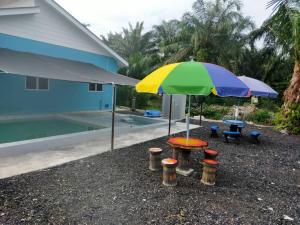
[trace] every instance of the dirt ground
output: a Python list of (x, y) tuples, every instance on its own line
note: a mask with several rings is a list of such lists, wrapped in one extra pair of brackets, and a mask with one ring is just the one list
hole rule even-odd
[[(125, 224), (132, 225), (155, 224), (194, 224), (245, 224), (269, 225), (284, 224), (300, 224), (300, 136), (289, 136), (278, 133), (269, 128), (259, 129), (263, 133), (260, 144), (252, 144), (248, 136), (250, 129), (258, 129), (248, 126), (244, 131), (242, 140), (239, 145), (233, 143), (225, 144), (221, 138), (209, 138), (209, 132), (210, 123), (204, 123), (204, 127), (192, 131), (192, 136), (208, 141), (210, 147), (218, 150), (220, 163), (216, 185), (212, 187), (201, 184), (202, 167), (200, 163), (203, 158), (203, 153), (193, 153), (191, 162), (195, 172), (189, 177), (178, 176), (178, 185), (174, 187), (166, 187), (162, 185), (162, 173), (148, 171), (148, 147), (163, 147), (163, 158), (171, 155), (170, 147), (166, 143), (167, 137), (112, 151), (44, 170), (0, 180), (0, 224), (95, 224), (112, 225)], [(220, 124), (221, 129), (229, 129)]]

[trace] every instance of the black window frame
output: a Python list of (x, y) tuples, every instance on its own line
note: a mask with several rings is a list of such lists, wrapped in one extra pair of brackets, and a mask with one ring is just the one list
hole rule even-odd
[[(30, 76), (26, 76), (25, 81), (25, 90), (32, 91), (49, 91), (50, 87), (49, 83), (49, 79), (47, 78), (41, 78)], [(28, 84), (28, 79), (34, 79), (35, 81), (35, 88), (30, 88)], [(43, 80), (47, 81), (47, 88), (41, 88), (40, 85), (40, 81)]]
[(88, 89), (89, 87), (89, 92), (103, 92), (103, 84), (97, 83), (89, 83)]

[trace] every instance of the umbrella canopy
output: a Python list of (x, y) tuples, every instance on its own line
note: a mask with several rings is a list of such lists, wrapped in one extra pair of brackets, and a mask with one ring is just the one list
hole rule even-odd
[[(189, 102), (188, 113), (186, 117), (187, 129), (187, 141), (189, 138), (189, 119), (191, 104), (191, 95), (202, 95), (206, 96), (212, 93), (219, 96), (224, 97), (230, 96), (243, 97), (248, 96), (250, 89), (232, 73), (223, 67), (214, 64), (191, 61), (189, 62), (175, 63), (164, 66), (156, 70), (147, 76), (136, 85), (136, 91), (140, 92), (158, 94), (158, 93), (171, 94), (182, 94), (189, 95)], [(172, 120), (169, 114), (169, 123)]]
[(175, 94), (198, 95), (202, 95), (206, 96), (212, 93), (219, 96), (224, 97), (230, 96), (241, 97), (248, 96), (249, 92), (249, 87), (248, 87), (232, 73), (223, 67), (213, 64), (190, 61), (190, 62), (175, 63), (164, 66), (154, 71), (137, 84), (136, 87), (137, 92), (151, 93), (158, 94), (156, 93)]
[(276, 98), (278, 95), (278, 93), (270, 87), (270, 86), (259, 80), (245, 76), (239, 76), (238, 78), (247, 86), (249, 87), (250, 91), (250, 96), (265, 97)]

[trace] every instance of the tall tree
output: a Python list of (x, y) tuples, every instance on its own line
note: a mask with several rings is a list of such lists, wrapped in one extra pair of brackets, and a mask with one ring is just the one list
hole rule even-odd
[(143, 33), (144, 27), (143, 22), (137, 22), (134, 27), (130, 22), (128, 28), (123, 28), (122, 32), (118, 33), (109, 33), (107, 37), (101, 36), (102, 41), (112, 48), (129, 62), (129, 67), (122, 69), (121, 73), (135, 78), (140, 79), (146, 74), (153, 63), (151, 62), (154, 60), (152, 55), (148, 54), (152, 51), (150, 43), (151, 34), (149, 32), (144, 34)]
[(176, 38), (175, 38), (178, 44), (178, 52), (168, 59), (166, 63), (182, 60), (187, 60), (191, 57), (199, 61), (206, 61), (223, 65), (235, 71), (236, 70), (239, 57), (240, 49), (244, 47), (247, 39), (247, 35), (248, 31), (253, 29), (254, 25), (249, 17), (244, 17), (240, 11), (241, 5), (240, 1), (236, 0), (217, 0), (214, 2), (202, 0), (197, 0), (193, 5), (193, 10), (185, 14), (184, 15), (181, 22), (181, 27)]
[(158, 25), (153, 26), (153, 28), (151, 32), (152, 36), (153, 45), (153, 49), (157, 51), (153, 52), (154, 53), (155, 53), (159, 56), (160, 60), (160, 64), (164, 63), (164, 62), (175, 54), (176, 54), (179, 49), (179, 45), (178, 44), (177, 39), (176, 39), (180, 31), (180, 21), (176, 20), (172, 20), (168, 21), (162, 21), (162, 23)]
[(271, 0), (266, 7), (273, 7), (273, 12), (270, 18), (264, 22), (261, 28), (257, 31), (257, 35), (260, 36), (265, 35), (265, 45), (275, 45), (277, 53), (293, 60), (294, 62), (294, 69), (288, 86), (284, 93), (284, 104), (281, 112), (277, 114), (275, 122), (278, 128), (286, 130), (291, 133), (298, 134), (300, 133), (300, 65), (300, 0)]
[(288, 87), (284, 93), (284, 97), (286, 109), (288, 109), (288, 105), (295, 103), (300, 103), (300, 0), (272, 0), (268, 3), (267, 7), (273, 7), (273, 13), (271, 17), (263, 24), (258, 33), (261, 35), (266, 35), (265, 40), (267, 42), (274, 42), (277, 47), (277, 51), (281, 53), (291, 57), (294, 61), (294, 67), (293, 74)]
[[(151, 32), (144, 33), (144, 27), (143, 22), (138, 22), (134, 25), (130, 24), (127, 28), (123, 28), (122, 32), (116, 33), (110, 33), (106, 36), (100, 36), (104, 42), (127, 60), (130, 66), (119, 69), (119, 73), (135, 78), (141, 79), (152, 70), (153, 65), (158, 64), (160, 60), (158, 54), (156, 54), (156, 50), (152, 39), (153, 39)], [(131, 100), (134, 95), (137, 98), (136, 107), (142, 108), (146, 106), (148, 102), (149, 96), (142, 94), (142, 95), (134, 93), (133, 88), (123, 87), (118, 87), (118, 93), (117, 104), (128, 106), (131, 106)]]

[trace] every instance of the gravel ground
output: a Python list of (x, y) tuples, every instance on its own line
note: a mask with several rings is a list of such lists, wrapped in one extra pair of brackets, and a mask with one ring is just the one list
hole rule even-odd
[[(248, 224), (268, 225), (285, 224), (300, 224), (300, 198), (299, 194), (300, 186), (300, 137), (283, 135), (268, 128), (261, 129), (263, 133), (262, 142), (258, 145), (251, 144), (246, 136), (249, 132), (250, 126), (245, 130), (245, 134), (240, 145), (232, 143), (228, 144), (223, 143), (221, 138), (213, 139), (209, 137), (209, 123), (204, 123), (205, 127), (193, 130), (191, 135), (209, 141), (210, 147), (220, 150), (219, 159), (220, 163), (216, 186), (208, 187), (200, 183), (202, 154), (193, 154), (192, 164), (196, 172), (190, 177), (178, 176), (178, 186), (169, 188), (162, 185), (161, 172), (149, 172), (147, 148), (158, 146), (164, 149), (164, 157), (170, 156), (170, 148), (166, 143), (166, 137), (125, 148), (104, 153), (100, 155), (72, 162), (56, 167), (6, 179), (0, 180), (0, 224), (99, 224), (110, 225), (126, 224), (130, 225), (159, 224)], [(285, 215), (293, 220), (284, 219)]]

